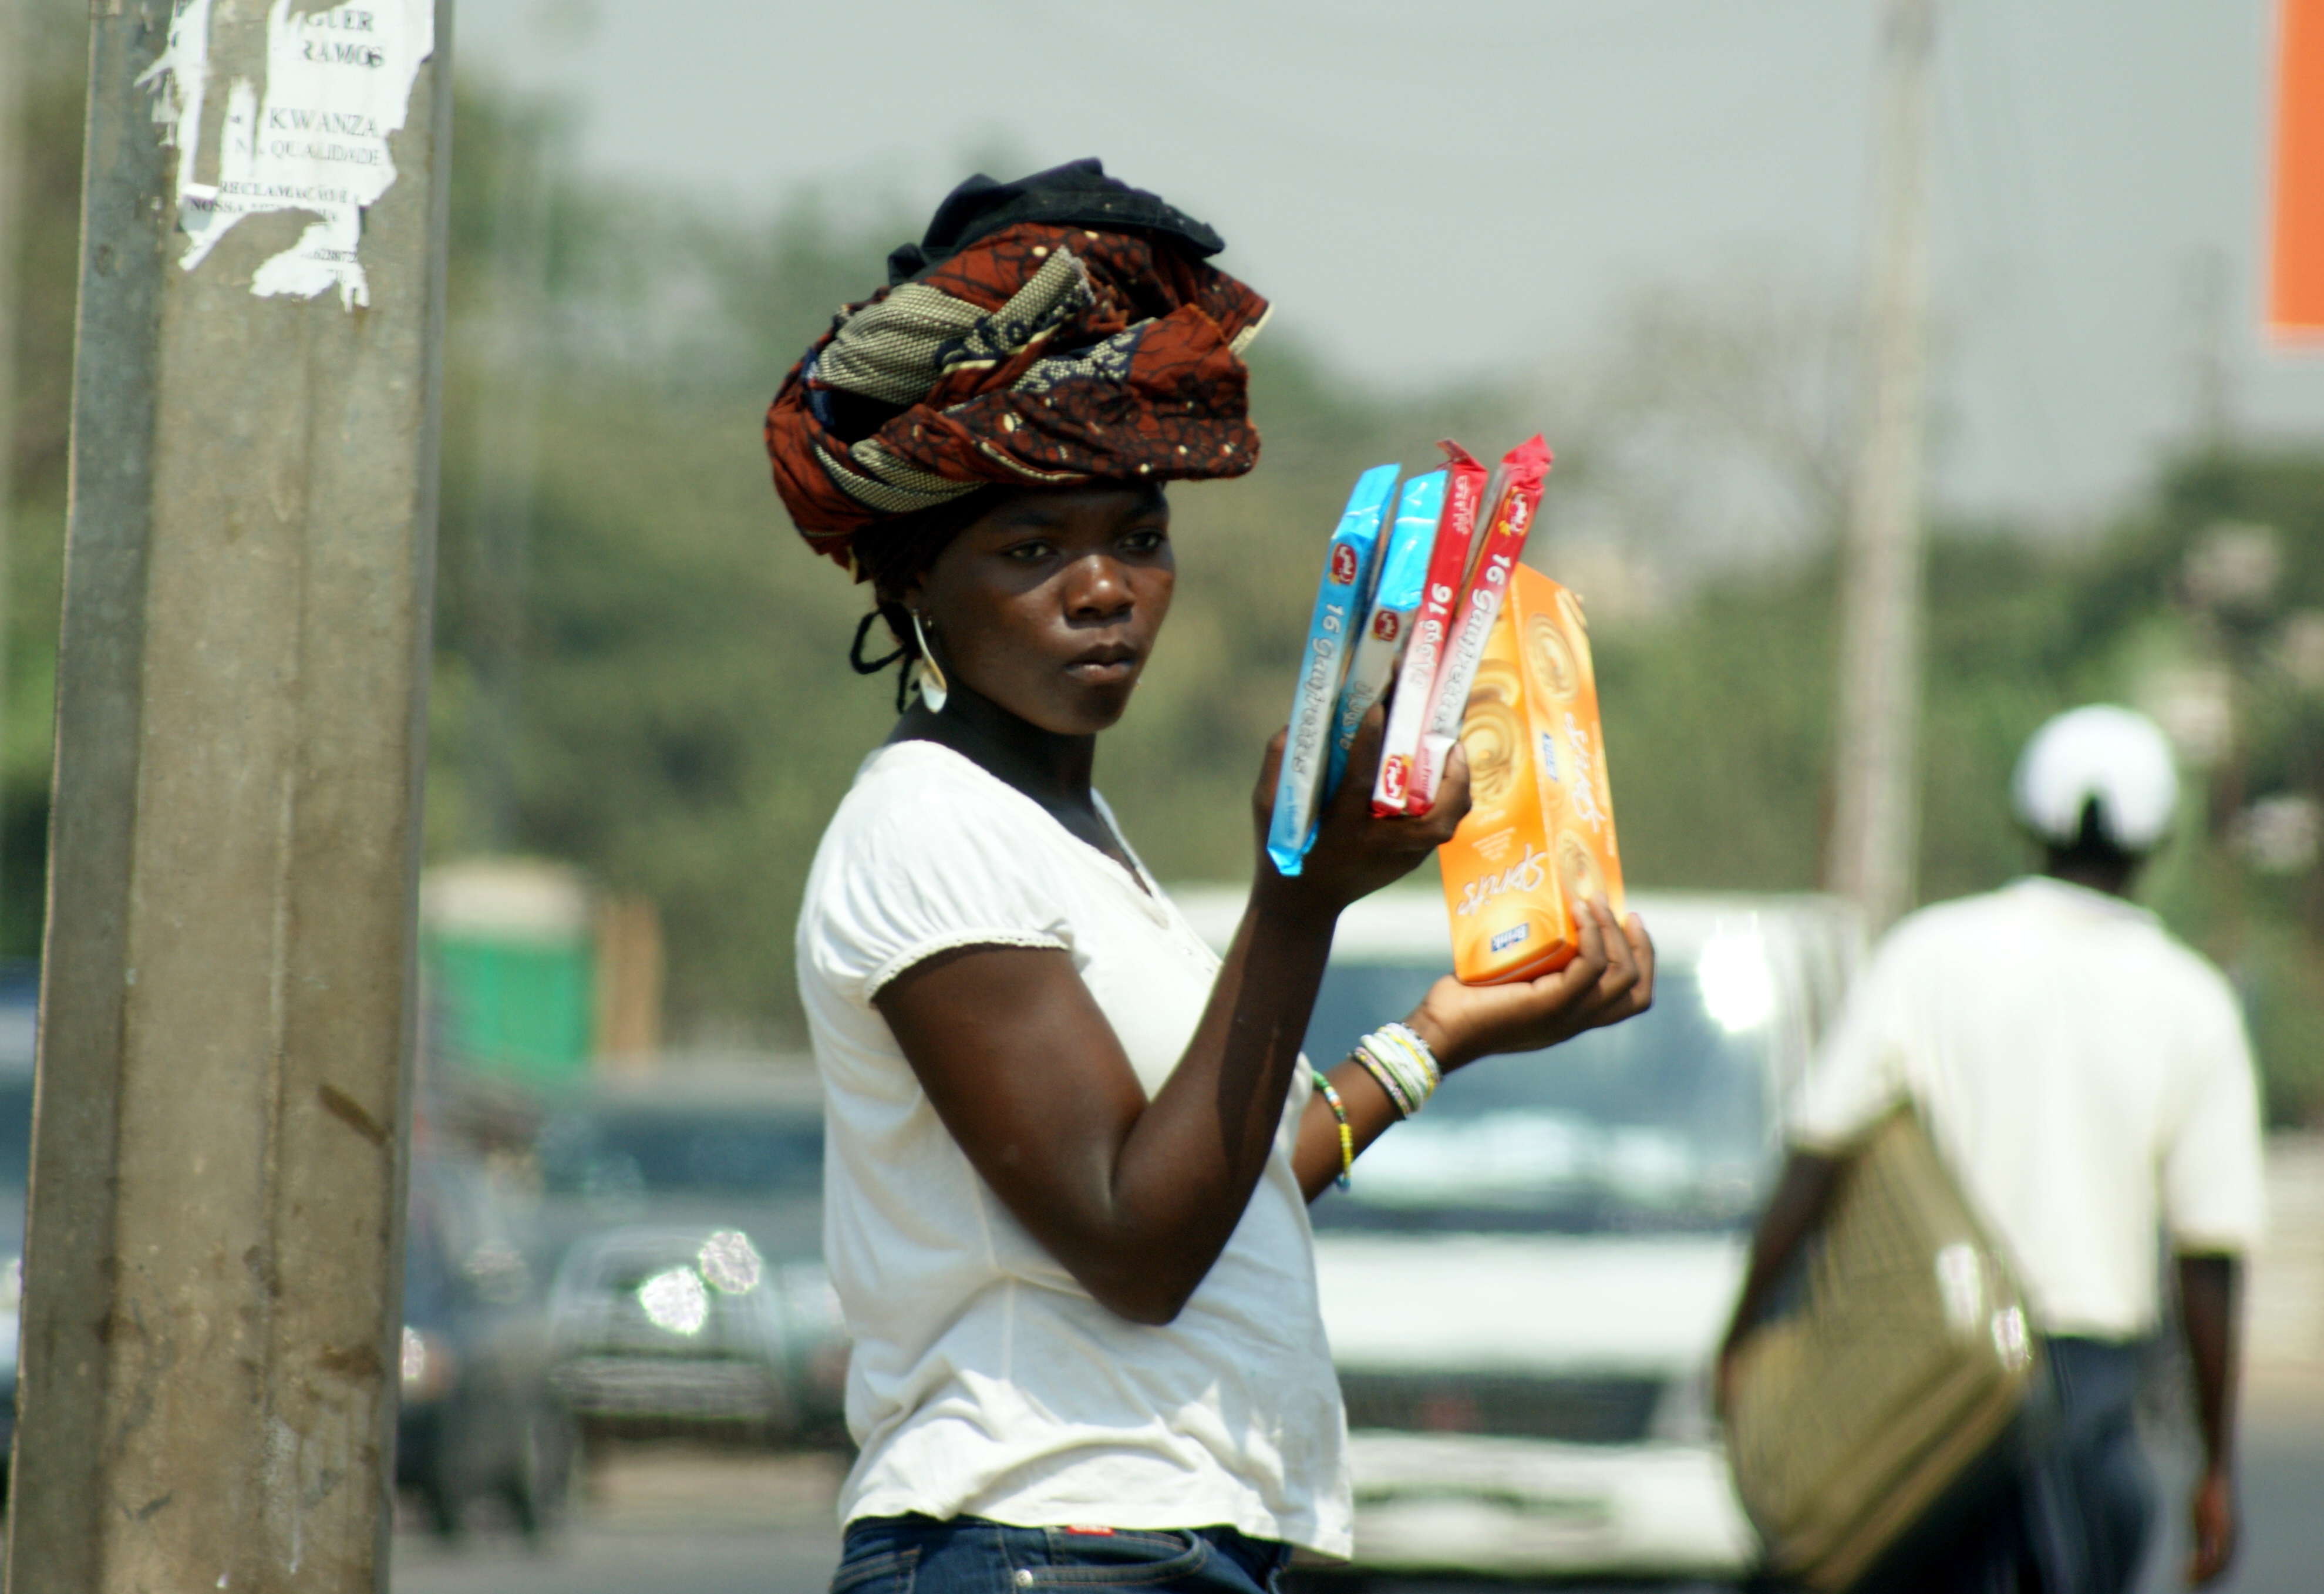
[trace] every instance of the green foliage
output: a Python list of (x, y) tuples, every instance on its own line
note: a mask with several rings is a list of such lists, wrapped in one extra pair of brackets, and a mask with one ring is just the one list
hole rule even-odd
[[(2150, 639), (2171, 616), (2178, 654), (2218, 671), (2227, 684), (2234, 731), (2190, 804), (2190, 819), (2153, 894), (2164, 914), (2227, 968), (2243, 992), (2267, 1077), (2270, 1115), (2278, 1121), (2324, 1123), (2324, 872), (2312, 858), (2294, 868), (2280, 858), (2269, 868), (2247, 827), (2255, 804), (2288, 797), (2324, 802), (2324, 452), (2311, 448), (2209, 453), (2188, 459), (2163, 481), (2151, 512), (2123, 538), (2124, 561), (2158, 596), (2144, 622)], [(2258, 541), (2277, 569), (2248, 591), (2207, 592), (2202, 572), (2227, 543)]]
[[(2324, 664), (2300, 665), (2294, 640), (2301, 627), (2324, 626), (2324, 454), (2312, 451), (2196, 458), (2165, 474), (2151, 506), (2091, 545), (2061, 552), (1987, 530), (1940, 535), (1931, 551), (1921, 770), (1920, 898), (1927, 902), (1994, 887), (2038, 861), (2009, 815), (2006, 784), (2019, 747), (2045, 718), (2080, 701), (2153, 703), (2167, 696), (2172, 672), (2209, 669), (2226, 681), (2236, 733), (2213, 763), (2188, 774), (2181, 821), (2140, 892), (2176, 932), (2221, 964), (2243, 992), (2267, 1081), (2269, 1115), (2277, 1123), (2324, 1121), (2324, 873), (2312, 858), (2283, 873), (2268, 870), (2244, 840), (2252, 803), (2270, 798), (2324, 799)], [(1795, 890), (1814, 888), (1827, 815), (1834, 590), (1828, 562), (1708, 586), (1679, 612), (1645, 627), (1599, 626), (1597, 641), (1609, 763), (1617, 783), (1626, 871), (1640, 885)], [(2282, 557), (2270, 590), (2225, 612), (2190, 591), (2186, 571), (2224, 526), (2255, 528)], [(1534, 557), (1554, 570), (1554, 545)]]
[[(657, 900), (667, 919), (671, 951), (670, 998), (680, 1015), (761, 1021), (788, 1010), (789, 920), (819, 829), (860, 757), (889, 723), (884, 685), (856, 681), (843, 658), (856, 607), (846, 576), (791, 545), (757, 458), (750, 412), (640, 403), (624, 383), (575, 383), (547, 394), (532, 545), (516, 770), (520, 848), (586, 864), (606, 885)], [(474, 740), (465, 716), (475, 702), (456, 595), (447, 592), (439, 639), (439, 701), (429, 784), (431, 850), (439, 856), (473, 851), (483, 842), (462, 812)], [(475, 532), (473, 497), (447, 493), (443, 534), (448, 585)]]
[[(1831, 705), (1831, 588), (1827, 572), (1819, 569), (1736, 578), (1702, 595), (1676, 616), (1648, 625), (1594, 624), (1593, 632), (1609, 772), (1614, 782), (1625, 876), (1634, 885), (1710, 889), (1812, 890), (1818, 876)], [(1531, 561), (1555, 571), (1554, 548), (1533, 550)]]
[(29, 33), (18, 144), (18, 227), (0, 245), (14, 251), (14, 437), (0, 439), (11, 468), (0, 477), (14, 489), (5, 524), (5, 688), (0, 692), (0, 956), (28, 957), (39, 950), (42, 913), (58, 624), (60, 598), (78, 254), (83, 93), (78, 72), (85, 69), (54, 9), (28, 7), (21, 25)]

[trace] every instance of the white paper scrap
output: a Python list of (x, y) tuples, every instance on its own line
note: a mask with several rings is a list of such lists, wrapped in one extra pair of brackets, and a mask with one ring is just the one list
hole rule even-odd
[(316, 218), (295, 245), (263, 264), (253, 276), (254, 295), (312, 297), (336, 287), (346, 308), (369, 304), (368, 284), (360, 258), (363, 209), (379, 199), (396, 179), (388, 138), (403, 127), (419, 67), (434, 51), (434, 0), (352, 0), (325, 10), (291, 12), (291, 0), (273, 0), (268, 10), (266, 79), (263, 89), (242, 77), (230, 82), (213, 163), (217, 181), (199, 181), (204, 105), (208, 93), (210, 0), (178, 0), (166, 50), (138, 81), (155, 89), (154, 114), (166, 146), (177, 149), (180, 226), (189, 240), (180, 265), (191, 272), (244, 216), (301, 211)]

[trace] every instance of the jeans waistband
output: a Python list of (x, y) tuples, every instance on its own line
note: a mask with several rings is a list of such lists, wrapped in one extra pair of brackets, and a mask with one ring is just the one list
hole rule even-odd
[[(1292, 1546), (1277, 1541), (1255, 1537), (1226, 1524), (1175, 1529), (1195, 1536), (1229, 1559), (1263, 1588), (1269, 1578), (1288, 1565), (1293, 1553)], [(1041, 1533), (1051, 1530), (1003, 1523), (967, 1514), (945, 1519), (908, 1513), (897, 1516), (857, 1518), (847, 1524), (847, 1533), (896, 1531), (915, 1534), (946, 1529), (989, 1529), (1005, 1533)]]

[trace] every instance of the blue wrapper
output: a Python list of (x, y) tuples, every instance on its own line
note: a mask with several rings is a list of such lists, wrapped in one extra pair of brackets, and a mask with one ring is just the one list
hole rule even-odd
[(1344, 675), (1354, 627), (1365, 611), (1381, 524), (1399, 471), (1397, 465), (1374, 466), (1359, 478), (1329, 544), (1295, 692), (1268, 839), (1268, 854), (1280, 875), (1297, 875), (1314, 839), (1315, 814), (1327, 764), (1333, 717)]
[(1441, 469), (1406, 480), (1398, 495), (1396, 514), (1379, 562), (1379, 574), (1339, 700), (1324, 789), (1326, 799), (1336, 789), (1364, 717), (1388, 688), (1420, 603), (1446, 487), (1447, 473)]

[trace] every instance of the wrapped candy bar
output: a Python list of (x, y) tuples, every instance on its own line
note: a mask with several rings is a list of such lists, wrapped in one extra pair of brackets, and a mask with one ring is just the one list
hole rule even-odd
[(1383, 518), (1399, 472), (1391, 463), (1370, 468), (1359, 479), (1329, 543), (1295, 693), (1268, 837), (1268, 855), (1281, 875), (1297, 875), (1314, 837), (1314, 820), (1328, 759), (1333, 717), (1346, 668), (1353, 630), (1364, 609)]
[(1430, 705), (1412, 775), (1406, 811), (1425, 812), (1433, 804), (1444, 762), (1460, 736), (1473, 678), (1531, 525), (1553, 456), (1538, 433), (1506, 454), (1496, 475), (1496, 489), (1475, 567), (1468, 580), (1430, 695)]
[(1337, 788), (1362, 719), (1385, 691), (1402, 655), (1421, 597), (1443, 505), (1448, 472), (1441, 469), (1406, 480), (1398, 495), (1396, 513), (1379, 562), (1379, 573), (1340, 698), (1325, 785), (1326, 796)]
[(1427, 719), (1431, 695), (1446, 635), (1463, 584), (1487, 475), (1486, 469), (1456, 443), (1448, 440), (1439, 444), (1448, 458), (1442, 508), (1429, 553), (1421, 600), (1408, 626), (1409, 640), (1397, 672), (1372, 800), (1372, 812), (1383, 816), (1427, 811), (1428, 802), (1411, 804), (1411, 775)]

